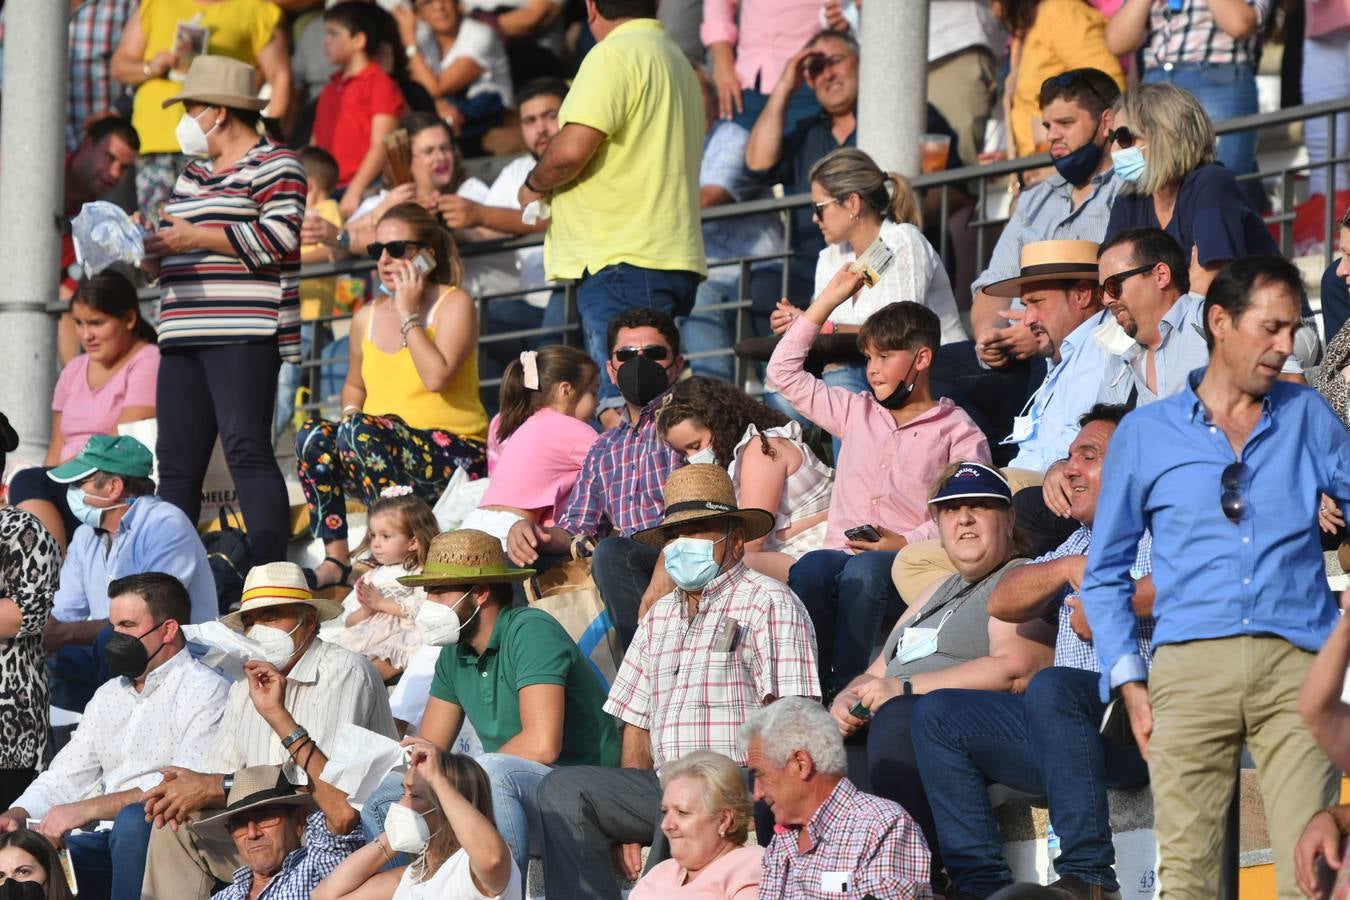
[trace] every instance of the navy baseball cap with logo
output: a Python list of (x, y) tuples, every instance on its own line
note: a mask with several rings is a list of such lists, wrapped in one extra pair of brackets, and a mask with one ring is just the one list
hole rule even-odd
[(963, 461), (939, 488), (929, 501), (929, 505), (956, 500), (971, 499), (996, 499), (1012, 505), (1012, 490), (1008, 482), (997, 470), (979, 463)]

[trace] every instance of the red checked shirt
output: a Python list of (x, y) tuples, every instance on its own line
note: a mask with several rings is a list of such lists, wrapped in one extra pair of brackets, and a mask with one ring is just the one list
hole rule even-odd
[(707, 584), (693, 619), (688, 619), (686, 596), (678, 590), (658, 600), (638, 627), (605, 703), (605, 711), (651, 733), (654, 768), (696, 750), (712, 750), (745, 765), (736, 731), (767, 697), (800, 696), (818, 699), (821, 695), (818, 678), (815, 633), (804, 606), (786, 586), (739, 563)]
[(869, 894), (879, 898), (904, 898), (908, 900), (933, 900), (930, 878), (930, 853), (918, 825), (900, 805), (861, 791), (845, 776), (807, 822), (808, 849), (799, 849), (800, 830), (775, 827), (775, 835), (763, 856), (759, 900), (833, 900), (840, 897), (859, 898)]

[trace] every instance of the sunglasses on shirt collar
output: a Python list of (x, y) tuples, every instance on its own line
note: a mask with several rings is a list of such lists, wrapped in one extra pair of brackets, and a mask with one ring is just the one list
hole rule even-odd
[(630, 346), (616, 348), (613, 352), (614, 359), (620, 363), (626, 362), (640, 355), (650, 360), (659, 362), (667, 359), (670, 354), (669, 348), (659, 345), (647, 345), (643, 346)]

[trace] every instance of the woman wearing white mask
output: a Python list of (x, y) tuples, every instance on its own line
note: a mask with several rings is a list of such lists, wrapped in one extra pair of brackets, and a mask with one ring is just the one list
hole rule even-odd
[[(1002, 576), (1025, 561), (1016, 557), (1011, 487), (998, 471), (979, 463), (963, 462), (950, 465), (938, 479), (929, 501), (943, 547), (958, 573), (931, 587), (902, 615), (875, 661), (834, 698), (831, 711), (848, 743), (858, 747), (864, 737), (872, 792), (900, 803), (917, 820), (935, 857), (935, 872), (941, 868), (936, 857), (937, 837), (931, 813), (918, 772), (909, 727), (914, 704), (923, 694), (946, 688), (1004, 691), (1023, 689), (1033, 675), (1053, 661), (1054, 628), (1041, 620), (1018, 625), (990, 618), (987, 600)], [(859, 754), (850, 752), (850, 766), (860, 765)]]
[(156, 229), (145, 236), (146, 267), (159, 275), (161, 294), (159, 342), (161, 356), (156, 395), (157, 416), (166, 424), (158, 434), (160, 494), (196, 522), (200, 513), (202, 483), (215, 440), (220, 437), (246, 523), (253, 566), (283, 559), (290, 531), (288, 493), (273, 452), (271, 423), (280, 362), (300, 360), (298, 299), (299, 237), (306, 196), (305, 173), (294, 152), (274, 144), (258, 132), (260, 109), (254, 68), (229, 57), (204, 55), (192, 62), (182, 92), (164, 104), (184, 104), (176, 135), (183, 152), (195, 157), (179, 177)]
[[(405, 776), (402, 800), (388, 808), (382, 834), (342, 863), (312, 894), (313, 900), (356, 898), (363, 900), (411, 900), (434, 897), (449, 900), (520, 900), (523, 878), (493, 821), (493, 805), (487, 775), (471, 757), (442, 751), (422, 738), (406, 738), (403, 743), (410, 751), (410, 768)], [(412, 864), (381, 872), (398, 852), (413, 856)]]

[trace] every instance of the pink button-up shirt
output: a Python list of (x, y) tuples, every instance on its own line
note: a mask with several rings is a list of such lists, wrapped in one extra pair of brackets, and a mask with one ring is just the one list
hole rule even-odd
[(988, 441), (966, 412), (944, 397), (935, 407), (902, 426), (868, 393), (851, 393), (847, 389), (828, 386), (802, 367), (820, 327), (799, 316), (779, 342), (768, 365), (768, 378), (796, 410), (841, 440), (824, 548), (845, 549), (844, 530), (866, 524), (888, 528), (905, 537), (909, 543), (938, 537), (936, 525), (929, 516), (927, 498), (932, 483), (949, 463), (964, 460), (991, 463)]
[[(736, 51), (735, 70), (742, 88), (756, 89), (768, 95), (780, 78), (788, 59), (803, 47), (821, 28), (819, 16), (823, 0), (704, 0), (700, 38), (705, 45), (721, 42), (731, 43)], [(740, 6), (740, 25), (737, 20), (737, 6)]]

